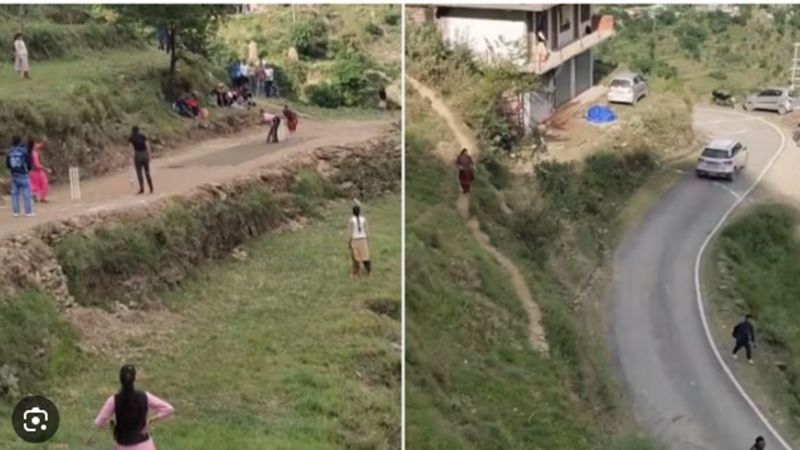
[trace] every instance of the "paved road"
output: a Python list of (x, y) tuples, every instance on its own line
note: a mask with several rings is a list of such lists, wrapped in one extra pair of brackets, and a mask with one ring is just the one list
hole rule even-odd
[(35, 206), (36, 218), (13, 218), (10, 211), (10, 200), (0, 207), (0, 239), (47, 222), (84, 214), (136, 206), (158, 199), (186, 192), (206, 183), (220, 182), (250, 173), (260, 168), (274, 164), (293, 155), (320, 147), (346, 145), (363, 141), (379, 136), (390, 127), (391, 122), (386, 120), (359, 121), (355, 120), (327, 121), (316, 121), (309, 120), (301, 122), (297, 133), (277, 144), (264, 144), (265, 130), (255, 129), (236, 135), (190, 144), (173, 152), (168, 156), (154, 160), (152, 164), (153, 180), (157, 194), (138, 196), (130, 183), (131, 175), (130, 170), (120, 172), (81, 182), (82, 198), (77, 202), (70, 201), (69, 186), (58, 186), (51, 191), (48, 204)]
[[(732, 137), (747, 144), (751, 153), (748, 167), (734, 183), (696, 179), (691, 173), (684, 176), (623, 240), (615, 258), (611, 308), (612, 326), (610, 338), (617, 366), (626, 387), (637, 421), (647, 430), (668, 444), (670, 449), (744, 450), (751, 446), (756, 435), (765, 435), (769, 449), (786, 449), (750, 406), (726, 372), (709, 343), (698, 306), (695, 281), (695, 266), (699, 251), (709, 235), (733, 206), (746, 194), (784, 146), (780, 131), (754, 116), (736, 115), (726, 111), (705, 109), (695, 112), (695, 128), (711, 137)], [(728, 340), (720, 343), (719, 351), (726, 364), (738, 363), (729, 358)]]

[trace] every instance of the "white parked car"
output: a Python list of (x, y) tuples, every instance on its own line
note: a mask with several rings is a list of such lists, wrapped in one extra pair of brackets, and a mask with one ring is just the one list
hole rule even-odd
[(696, 173), (698, 177), (711, 177), (726, 178), (733, 181), (739, 172), (747, 166), (749, 156), (747, 146), (737, 141), (728, 139), (716, 139), (706, 146), (698, 160), (696, 168)]
[(607, 97), (608, 101), (614, 103), (627, 103), (632, 105), (636, 103), (643, 97), (647, 95), (648, 91), (648, 87), (643, 77), (638, 74), (630, 72), (626, 72), (617, 75), (610, 81)]
[(785, 114), (794, 110), (797, 104), (797, 94), (795, 90), (790, 88), (769, 88), (748, 97), (743, 106), (747, 111), (758, 110), (768, 110), (777, 112), (781, 115)]

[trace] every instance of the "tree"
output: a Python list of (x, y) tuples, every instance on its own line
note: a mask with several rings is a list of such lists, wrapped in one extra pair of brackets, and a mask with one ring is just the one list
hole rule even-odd
[(166, 31), (170, 56), (169, 83), (170, 89), (174, 89), (176, 66), (182, 52), (186, 50), (207, 56), (209, 41), (225, 18), (236, 10), (234, 5), (173, 4), (140, 4), (138, 5), (116, 5), (112, 7), (119, 13), (121, 21), (135, 22), (145, 26)]

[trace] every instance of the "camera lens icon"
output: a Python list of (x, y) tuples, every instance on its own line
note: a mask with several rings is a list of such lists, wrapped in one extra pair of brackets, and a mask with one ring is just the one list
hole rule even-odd
[(30, 443), (41, 443), (46, 441), (53, 437), (58, 429), (59, 421), (59, 413), (54, 403), (45, 397), (39, 396), (31, 396), (23, 399), (16, 406), (12, 414), (12, 424), (16, 434), (23, 440)]
[(27, 432), (33, 433), (39, 431), (47, 431), (48, 412), (38, 407), (32, 407), (32, 408), (24, 411), (23, 416), (23, 429)]

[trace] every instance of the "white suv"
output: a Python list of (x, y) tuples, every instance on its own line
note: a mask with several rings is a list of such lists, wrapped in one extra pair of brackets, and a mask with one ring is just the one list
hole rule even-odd
[(624, 72), (615, 76), (610, 83), (607, 95), (607, 99), (609, 103), (627, 103), (633, 105), (648, 94), (648, 88), (647, 84), (642, 76), (638, 74), (630, 72)]
[(748, 160), (748, 151), (746, 146), (738, 141), (726, 139), (716, 139), (706, 146), (698, 160), (696, 168), (696, 173), (698, 177), (715, 177), (726, 178), (733, 181), (738, 173), (740, 171), (746, 167)]

